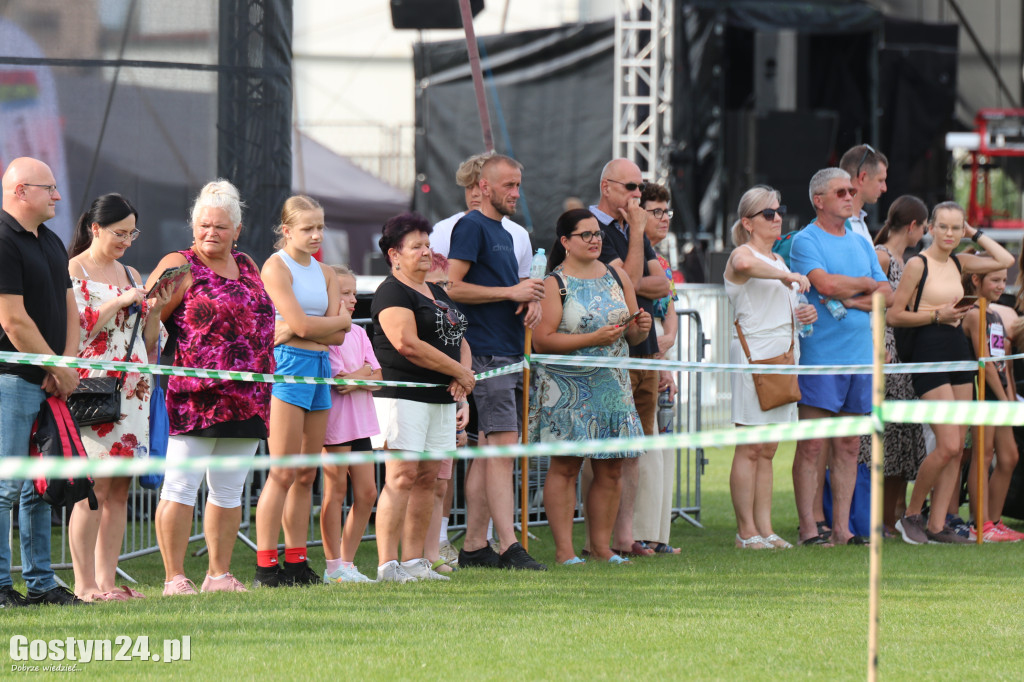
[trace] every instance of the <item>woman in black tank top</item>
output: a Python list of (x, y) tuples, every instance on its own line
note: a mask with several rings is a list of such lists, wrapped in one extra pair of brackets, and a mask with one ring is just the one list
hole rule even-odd
[[(886, 323), (896, 328), (915, 328), (917, 332), (910, 355), (901, 359), (907, 362), (935, 362), (965, 359), (969, 357), (965, 338), (958, 328), (971, 305), (952, 299), (941, 308), (924, 311), (919, 309), (922, 292), (928, 284), (928, 261), (942, 266), (952, 259), (964, 273), (987, 273), (1013, 265), (1013, 256), (994, 240), (966, 223), (964, 210), (954, 202), (943, 202), (933, 208), (929, 230), (933, 241), (922, 253), (922, 257), (909, 259), (886, 318)], [(911, 544), (971, 542), (968, 538), (947, 526), (946, 512), (955, 493), (967, 425), (931, 424), (936, 440), (936, 448), (923, 460), (906, 512), (896, 525), (905, 541)], [(923, 400), (972, 400), (973, 394), (969, 376), (956, 372), (935, 372), (913, 376), (915, 389)], [(992, 257), (987, 258), (972, 254), (953, 255), (963, 237), (969, 238)], [(927, 520), (922, 515), (922, 507), (930, 492), (932, 512)]]

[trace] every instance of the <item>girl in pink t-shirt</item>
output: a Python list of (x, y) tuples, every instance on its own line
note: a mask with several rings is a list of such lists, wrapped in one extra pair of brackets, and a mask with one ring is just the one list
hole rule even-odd
[[(354, 566), (353, 561), (364, 531), (367, 526), (377, 495), (374, 463), (351, 465), (323, 465), (324, 483), (321, 517), (321, 533), (326, 561), (325, 582), (332, 583), (370, 581)], [(332, 400), (323, 449), (324, 453), (335, 453), (372, 450), (370, 437), (380, 432), (371, 392), (376, 388), (345, 386), (335, 386), (331, 392)], [(382, 373), (365, 330), (354, 323), (343, 343), (329, 348), (332, 375), (336, 378), (348, 379), (381, 380)], [(356, 306), (356, 281), (352, 272), (345, 266), (333, 266), (341, 288), (341, 299), (351, 315)], [(342, 530), (342, 511), (347, 491), (347, 476), (352, 479), (353, 503)]]

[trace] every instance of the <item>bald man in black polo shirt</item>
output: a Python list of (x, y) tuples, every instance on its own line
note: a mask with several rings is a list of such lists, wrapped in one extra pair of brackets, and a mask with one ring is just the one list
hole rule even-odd
[[(69, 275), (67, 253), (59, 237), (42, 222), (55, 216), (55, 205), (61, 198), (49, 166), (35, 159), (24, 157), (13, 160), (2, 177), (3, 209), (0, 213), (0, 326), (3, 332), (0, 342), (0, 351), (77, 356), (79, 337), (79, 317)], [(50, 562), (50, 507), (34, 490), (33, 482), (0, 480), (0, 609), (36, 604), (72, 605), (85, 603), (57, 584)], [(65, 399), (77, 386), (79, 377), (75, 369), (0, 363), (0, 457), (28, 455), (31, 427), (48, 392)], [(28, 592), (28, 599), (13, 589), (11, 574), (11, 549), (9, 538), (12, 505), (20, 494), (19, 523), (23, 572)]]
[[(670, 293), (669, 282), (659, 264), (653, 247), (644, 232), (648, 215), (639, 203), (644, 186), (640, 169), (630, 160), (621, 158), (610, 161), (603, 169), (600, 182), (600, 201), (590, 208), (605, 233), (601, 258), (602, 262), (619, 266), (628, 274), (634, 286), (639, 307), (653, 315), (653, 301)], [(613, 548), (617, 553), (631, 555), (647, 555), (655, 553), (633, 537), (633, 516), (638, 484), (639, 458), (624, 459), (622, 471), (622, 491), (619, 510), (613, 533)], [(654, 435), (659, 376), (658, 371), (630, 369), (630, 376), (635, 404), (645, 435)], [(630, 348), (630, 358), (653, 358), (658, 352), (657, 335), (653, 324), (648, 339)]]

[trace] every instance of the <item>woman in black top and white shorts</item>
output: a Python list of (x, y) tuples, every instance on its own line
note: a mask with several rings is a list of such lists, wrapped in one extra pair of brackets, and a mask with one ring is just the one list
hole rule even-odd
[[(435, 384), (431, 387), (410, 388), (385, 386), (377, 394), (384, 402), (382, 429), (389, 449), (422, 452), (455, 450), (456, 401), (463, 401), (475, 385), (469, 346), (463, 336), (468, 323), (442, 287), (425, 281), (433, 258), (429, 240), (430, 224), (420, 215), (407, 212), (386, 221), (379, 246), (392, 271), (377, 289), (371, 306), (373, 347), (385, 381), (403, 381)], [(386, 462), (386, 480), (378, 500), (375, 525), (378, 550), (378, 581), (404, 582), (423, 579), (449, 580), (431, 569), (423, 548), (434, 505), (434, 487), (441, 464), (439, 460), (403, 461), (396, 459)], [(398, 563), (398, 547), (400, 538), (405, 562)]]

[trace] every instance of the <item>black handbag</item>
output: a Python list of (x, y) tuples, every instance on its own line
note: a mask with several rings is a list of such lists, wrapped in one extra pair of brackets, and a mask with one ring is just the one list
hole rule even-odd
[[(121, 391), (123, 384), (123, 372), (116, 377), (94, 377), (81, 379), (76, 389), (67, 398), (67, 407), (79, 427), (120, 421), (121, 413)], [(130, 361), (132, 349), (134, 346), (141, 320), (141, 308), (139, 308), (130, 341), (128, 345), (124, 362)], [(128, 274), (129, 281), (134, 285), (134, 280)]]

